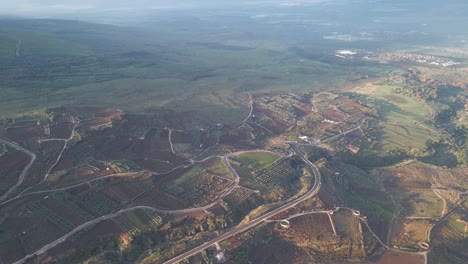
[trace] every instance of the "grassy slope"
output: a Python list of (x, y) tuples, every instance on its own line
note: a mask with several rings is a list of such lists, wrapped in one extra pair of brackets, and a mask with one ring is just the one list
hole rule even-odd
[[(30, 112), (63, 105), (97, 105), (120, 108), (125, 111), (139, 113), (150, 109), (169, 108), (191, 111), (197, 110), (199, 114), (218, 121), (234, 122), (243, 118), (245, 106), (241, 103), (247, 92), (285, 90), (308, 91), (312, 89), (342, 86), (350, 77), (353, 71), (312, 60), (302, 60), (285, 46), (268, 41), (250, 40), (236, 41), (212, 38), (209, 30), (200, 32), (200, 37), (176, 28), (171, 32), (157, 27), (148, 39), (148, 32), (105, 25), (92, 25), (80, 22), (44, 20), (32, 21), (9, 21), (1, 31), (5, 36), (1, 38), (0, 58), (7, 62), (0, 70), (1, 85), (0, 112), (4, 116)], [(16, 43), (15, 37), (22, 40), (21, 57), (15, 57)], [(209, 45), (192, 45), (187, 40), (207, 42), (211, 41)]]
[(238, 162), (243, 166), (247, 167), (254, 170), (258, 170), (263, 168), (267, 166), (275, 161), (279, 159), (279, 157), (270, 153), (266, 152), (260, 152), (256, 153), (246, 153), (230, 158)]

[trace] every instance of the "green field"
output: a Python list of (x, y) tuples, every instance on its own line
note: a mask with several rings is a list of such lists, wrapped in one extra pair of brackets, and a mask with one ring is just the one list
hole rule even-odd
[(375, 107), (384, 121), (393, 124), (410, 124), (425, 119), (430, 115), (430, 111), (421, 102), (416, 99), (397, 92), (400, 87), (396, 85), (392, 86), (375, 84), (367, 84), (367, 85), (354, 88), (353, 92), (364, 95), (361, 100), (365, 101), (366, 103)]
[(382, 132), (382, 137), (380, 143), (382, 150), (390, 150), (399, 148), (404, 149), (410, 148), (417, 149), (425, 149), (427, 140), (436, 138), (441, 134), (429, 131), (420, 126), (399, 126), (389, 125), (383, 124), (381, 128)]
[[(82, 22), (46, 20), (29, 21), (13, 20), (5, 24), (0, 31), (0, 58), (6, 62), (0, 69), (1, 86), (0, 111), (2, 117), (32, 112), (42, 111), (47, 108), (68, 105), (102, 106), (122, 109), (127, 112), (136, 113), (166, 109), (196, 112), (198, 116), (215, 122), (236, 123), (245, 116), (245, 98), (247, 93), (283, 90), (308, 92), (326, 87), (341, 87), (355, 76), (344, 67), (317, 60), (304, 59), (284, 43), (272, 40), (252, 38), (241, 40), (211, 36), (219, 30), (213, 29), (198, 34), (182, 31), (172, 31), (163, 26), (135, 30), (119, 26), (90, 24)], [(17, 39), (21, 40), (20, 58), (15, 56)], [(148, 35), (157, 35), (158, 37), (148, 39)], [(366, 71), (366, 67), (359, 67), (361, 71)], [(43, 60), (44, 55), (50, 59)]]
[(268, 152), (257, 152), (253, 153), (247, 153), (241, 154), (230, 158), (233, 160), (240, 163), (242, 167), (243, 166), (253, 170), (258, 170), (264, 168), (270, 164), (274, 162), (280, 158), (276, 155)]

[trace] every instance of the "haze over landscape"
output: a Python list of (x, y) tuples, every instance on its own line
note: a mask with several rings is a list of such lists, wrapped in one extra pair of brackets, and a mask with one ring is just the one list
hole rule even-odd
[(468, 223), (468, 97), (468, 2), (461, 0), (436, 1), (370, 0), (252, 0), (224, 1), (214, 0), (166, 1), (16, 0), (0, 4), (0, 263), (356, 263), (399, 264), (467, 263)]

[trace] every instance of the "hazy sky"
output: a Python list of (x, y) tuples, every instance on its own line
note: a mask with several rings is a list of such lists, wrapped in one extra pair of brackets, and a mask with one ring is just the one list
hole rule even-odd
[(64, 13), (101, 11), (124, 10), (136, 10), (141, 9), (145, 10), (158, 9), (169, 9), (193, 7), (198, 7), (204, 5), (232, 5), (255, 4), (261, 4), (268, 3), (272, 4), (297, 3), (310, 3), (328, 1), (332, 0), (0, 0), (0, 14), (31, 15), (38, 15)]
[(25, 13), (23, 14), (42, 13), (57, 13), (83, 11), (103, 10), (122, 9), (133, 9), (166, 8), (181, 6), (182, 2), (193, 2), (191, 1), (182, 1), (176, 0), (172, 1), (164, 0), (91, 0), (32, 0), (23, 0), (7, 1), (1, 0), (0, 9), (0, 13), (18, 14)]

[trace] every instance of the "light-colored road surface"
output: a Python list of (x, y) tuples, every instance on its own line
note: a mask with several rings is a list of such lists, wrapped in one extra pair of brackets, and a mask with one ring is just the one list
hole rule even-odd
[(31, 157), (31, 159), (29, 163), (25, 166), (18, 178), (18, 179), (17, 183), (1, 196), (0, 199), (1, 201), (5, 200), (8, 196), (10, 194), (15, 191), (17, 187), (21, 185), (27, 173), (32, 165), (36, 159), (36, 155), (28, 150), (25, 149), (15, 143), (6, 140), (0, 139), (0, 143), (5, 144), (19, 151), (21, 151), (25, 153)]
[(74, 136), (76, 127), (76, 125), (72, 130), (70, 135), (69, 138), (65, 139), (58, 139), (56, 140), (63, 141), (64, 141), (64, 145), (55, 163), (49, 168), (42, 181), (37, 184), (39, 184), (45, 181), (47, 181), (47, 179), (52, 169), (57, 165), (61, 158), (66, 148), (67, 148), (68, 142), (72, 140)]
[(309, 167), (314, 176), (314, 184), (310, 190), (302, 196), (259, 217), (242, 226), (234, 228), (228, 231), (222, 235), (214, 239), (204, 243), (174, 258), (163, 263), (168, 264), (177, 263), (206, 249), (226, 239), (236, 235), (252, 228), (269, 218), (279, 213), (289, 209), (301, 202), (317, 194), (321, 186), (321, 178), (320, 174), (318, 170), (304, 155), (295, 144), (291, 144), (295, 151), (299, 156)]
[(359, 125), (355, 127), (341, 133), (324, 139), (320, 140), (320, 142), (324, 142), (333, 140), (340, 137), (357, 130), (361, 128), (364, 123), (368, 118), (366, 117), (362, 119)]
[(254, 101), (253, 103), (253, 98), (251, 94), (249, 94), (249, 109), (250, 107), (249, 113), (240, 125), (233, 129), (226, 132), (220, 134), (217, 138), (216, 144), (213, 145), (204, 150), (203, 152), (193, 158), (192, 159), (192, 160), (196, 160), (198, 158), (203, 155), (214, 147), (218, 145), (219, 145), (220, 138), (224, 135), (228, 134), (244, 126), (248, 120), (252, 116), (254, 108), (253, 107)]
[[(120, 210), (114, 213), (103, 216), (82, 224), (63, 236), (52, 242), (44, 246), (35, 252), (28, 255), (13, 263), (16, 264), (24, 263), (29, 259), (37, 255), (43, 254), (48, 250), (67, 240), (71, 236), (77, 232), (89, 226), (114, 217), (127, 212), (139, 209), (144, 209), (166, 214), (183, 214), (207, 210), (208, 209), (214, 206), (223, 198), (231, 193), (238, 185), (240, 177), (228, 161), (228, 157), (250, 152), (262, 152), (262, 150), (253, 150), (251, 151), (242, 151), (226, 155), (222, 157), (222, 161), (234, 177), (233, 183), (219, 196), (217, 200), (205, 206), (178, 210), (168, 210), (160, 209), (148, 206), (136, 206)], [(320, 187), (320, 175), (317, 168), (300, 152), (296, 145), (292, 145), (297, 154), (308, 164), (314, 176), (315, 180), (313, 187), (305, 194), (299, 198), (288, 203), (254, 220), (243, 226), (231, 230), (214, 240), (209, 242), (208, 246), (201, 249), (196, 248), (184, 254), (190, 256), (209, 247), (216, 242), (221, 241), (233, 235), (240, 233), (253, 227), (270, 217), (278, 213), (288, 209), (316, 194)], [(55, 190), (57, 191), (72, 188), (77, 186), (71, 186), (60, 189)], [(50, 192), (50, 191), (41, 191), (35, 193)], [(114, 175), (110, 175), (107, 177), (116, 176)], [(81, 183), (78, 185), (86, 184), (86, 183)], [(176, 262), (167, 262), (171, 264)], [(188, 254), (193, 251), (195, 253)], [(180, 260), (184, 259), (183, 256)]]
[[(54, 189), (49, 189), (40, 191), (36, 191), (28, 193), (21, 193), (18, 195), (14, 197), (4, 201), (0, 202), (0, 205), (3, 205), (19, 199), (28, 196), (39, 194), (53, 193), (54, 192), (63, 191), (92, 183), (92, 182), (108, 178), (115, 177), (122, 177), (123, 174), (130, 174), (128, 173), (117, 173), (119, 174), (114, 174), (93, 178), (83, 182), (78, 183), (68, 186), (60, 188)], [(142, 173), (140, 172), (135, 172), (135, 174), (138, 173)], [(146, 171), (141, 171), (144, 172)]]
[(16, 52), (16, 56), (19, 57), (20, 57), (20, 52), (22, 43), (21, 40), (17, 39)]
[[(400, 250), (392, 247), (384, 243), (377, 234), (373, 231), (368, 223), (367, 218), (365, 217), (359, 216), (355, 216), (358, 217), (361, 222), (364, 223), (367, 228), (378, 242), (385, 248), (388, 250), (399, 253), (406, 254), (422, 255), (425, 259), (425, 263), (427, 264), (427, 253), (430, 251), (419, 252), (415, 252)], [(356, 210), (348, 207), (336, 207), (335, 210), (343, 209), (352, 211), (353, 212)]]
[(69, 141), (73, 139), (75, 131), (75, 130), (77, 126), (75, 126), (72, 130), (70, 135), (69, 138), (64, 139), (58, 138), (54, 138), (50, 139), (40, 140), (39, 143), (43, 142), (56, 141), (64, 141), (64, 143), (63, 147), (56, 160), (54, 164), (51, 165), (41, 181), (35, 185), (29, 187), (24, 190), (16, 196), (11, 199), (7, 201), (3, 201), (3, 203), (0, 203), (0, 205), (4, 204), (12, 200), (19, 199), (17, 198), (23, 197), (23, 194), (35, 187), (46, 181), (51, 171), (59, 162), (64, 152), (67, 147)]
[(249, 109), (250, 109), (249, 113), (245, 119), (243, 120), (242, 125), (245, 124), (252, 115), (253, 111), (253, 104), (254, 104), (252, 95), (250, 93), (249, 95)]
[[(58, 239), (44, 246), (40, 249), (35, 252), (30, 254), (19, 260), (13, 263), (17, 264), (26, 262), (28, 259), (41, 254), (61, 243), (77, 232), (89, 226), (114, 217), (127, 212), (132, 211), (139, 209), (145, 209), (153, 211), (160, 213), (169, 214), (183, 214), (207, 210), (208, 209), (218, 204), (221, 199), (228, 195), (238, 186), (239, 182), (239, 176), (237, 173), (227, 160), (229, 156), (238, 155), (247, 151), (241, 151), (243, 152), (229, 154), (223, 157), (222, 161), (229, 170), (234, 178), (233, 184), (228, 188), (219, 196), (217, 200), (209, 204), (204, 206), (178, 210), (168, 210), (160, 209), (148, 206), (136, 206), (120, 210), (114, 213), (106, 215), (100, 217), (85, 223), (75, 228), (71, 231)], [(64, 190), (88, 183), (89, 181), (76, 185), (54, 190), (48, 190), (27, 194), (28, 195)], [(107, 177), (113, 177), (117, 175), (108, 175)], [(256, 151), (249, 151), (252, 152), (258, 152)], [(105, 177), (101, 177), (101, 179)]]

